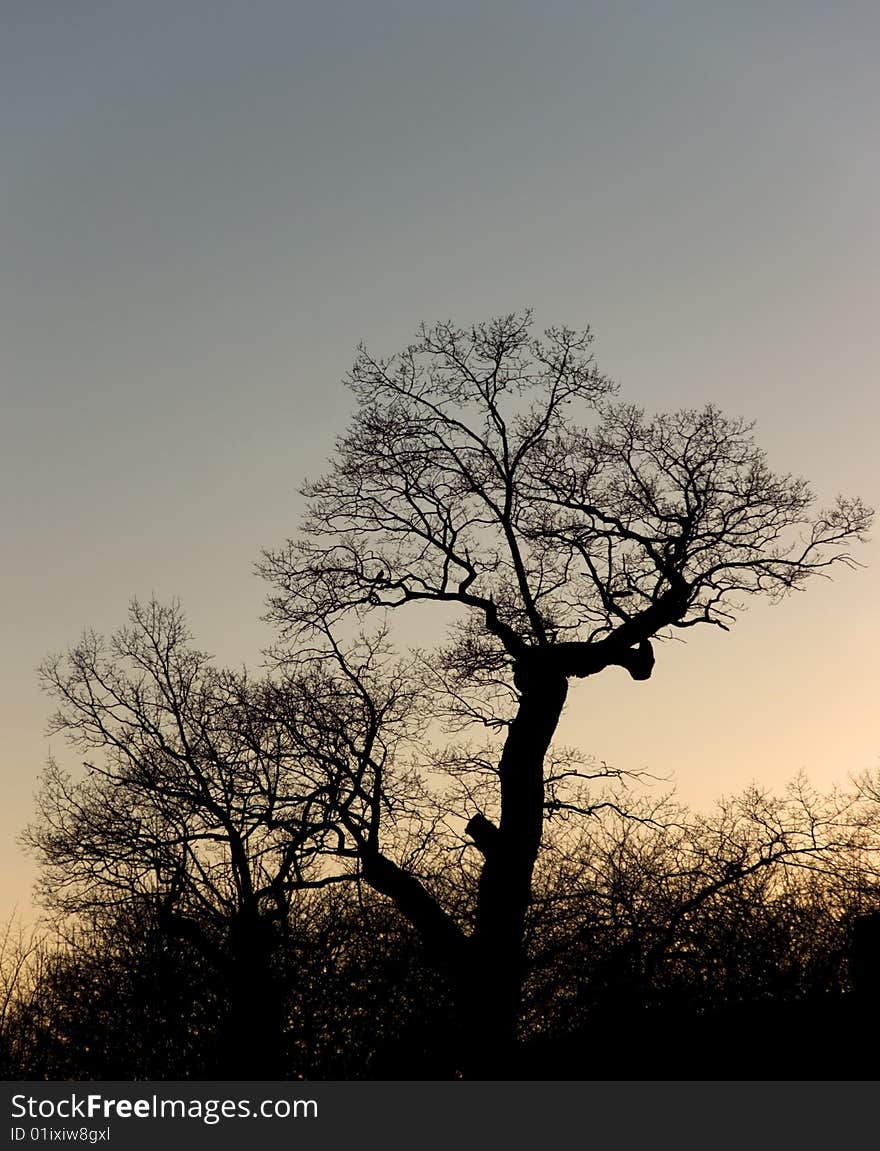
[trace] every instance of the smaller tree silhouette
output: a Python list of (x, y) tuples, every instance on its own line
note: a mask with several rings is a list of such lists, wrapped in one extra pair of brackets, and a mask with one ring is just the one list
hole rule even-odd
[[(344, 779), (335, 778), (315, 738), (305, 743), (323, 681), (287, 681), (281, 707), (278, 685), (212, 666), (208, 656), (194, 647), (180, 607), (133, 603), (128, 625), (106, 639), (89, 632), (71, 651), (44, 662), (43, 685), (60, 705), (49, 727), (86, 755), (83, 776), (74, 777), (52, 759), (45, 770), (37, 803), (38, 817), (24, 836), (41, 863), (39, 889), (46, 904), (63, 915), (82, 914), (115, 922), (141, 920), (159, 933), (197, 950), (208, 968), (218, 972), (223, 988), (218, 1073), (223, 1077), (273, 1077), (279, 1073), (287, 991), (279, 973), (294, 893), (350, 878), (340, 846), (337, 822), (360, 802), (350, 759)], [(346, 719), (345, 737), (356, 739), (357, 723), (349, 710)]]

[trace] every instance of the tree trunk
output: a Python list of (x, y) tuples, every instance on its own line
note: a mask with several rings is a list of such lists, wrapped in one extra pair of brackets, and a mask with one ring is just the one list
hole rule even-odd
[(468, 1077), (505, 1078), (516, 1075), (516, 1036), (525, 966), (524, 923), (531, 896), (532, 874), (541, 839), (544, 815), (544, 760), (561, 715), (568, 690), (565, 676), (530, 668), (517, 670), (517, 685), (521, 691), (519, 709), (509, 729), (499, 765), (501, 804), (500, 825), (492, 834), (481, 837), (485, 861), (480, 880), (475, 928), (469, 947), (469, 956), (462, 978), (462, 1001), (469, 1054)]
[(229, 939), (226, 1015), (221, 1028), (218, 1079), (281, 1079), (285, 1072), (283, 1057), (284, 1013), (284, 996), (273, 961), (276, 944), (274, 925), (256, 912), (249, 914), (244, 912), (232, 923)]
[(530, 901), (532, 874), (541, 839), (544, 814), (544, 760), (561, 715), (567, 692), (567, 678), (531, 659), (527, 668), (522, 659), (515, 678), (521, 696), (518, 711), (510, 726), (499, 764), (501, 816), (498, 828), (480, 813), (468, 824), (468, 831), (484, 856), (473, 935), (467, 939), (420, 882), (376, 849), (363, 851), (363, 876), (376, 890), (392, 898), (400, 910), (419, 929), (431, 963), (451, 977), (458, 1005), (458, 1031), (461, 1047), (456, 1069), (470, 1078), (497, 1079), (516, 1077), (516, 1036), (525, 966), (523, 939), (525, 918)]

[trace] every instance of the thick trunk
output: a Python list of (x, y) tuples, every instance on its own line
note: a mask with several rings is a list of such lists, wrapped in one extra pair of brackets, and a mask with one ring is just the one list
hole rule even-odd
[(226, 1016), (221, 1027), (218, 1078), (251, 1080), (282, 1078), (286, 1071), (283, 1055), (284, 1023), (284, 994), (273, 962), (276, 943), (273, 924), (257, 913), (243, 915), (231, 927), (229, 943)]
[(469, 1075), (484, 1078), (503, 1078), (515, 1073), (516, 1032), (525, 967), (524, 923), (531, 896), (532, 874), (541, 839), (544, 810), (544, 759), (557, 726), (567, 694), (567, 680), (561, 675), (530, 670), (517, 676), (521, 694), (519, 710), (510, 727), (500, 761), (501, 818), (497, 830), (485, 821), (471, 822), (485, 857), (480, 883), (475, 927), (466, 970), (462, 974), (462, 1006), (468, 1016), (465, 1022), (471, 1061)]
[(364, 879), (375, 889), (392, 898), (402, 912), (419, 929), (431, 962), (451, 978), (458, 1002), (461, 1057), (455, 1062), (469, 1078), (506, 1078), (516, 1074), (516, 1034), (525, 965), (523, 930), (531, 895), (532, 875), (541, 840), (544, 811), (544, 759), (560, 719), (567, 692), (567, 677), (534, 661), (516, 672), (521, 704), (509, 730), (499, 764), (501, 816), (497, 827), (479, 813), (467, 827), (484, 858), (473, 934), (468, 940), (422, 884), (378, 851), (365, 851), (362, 861)]

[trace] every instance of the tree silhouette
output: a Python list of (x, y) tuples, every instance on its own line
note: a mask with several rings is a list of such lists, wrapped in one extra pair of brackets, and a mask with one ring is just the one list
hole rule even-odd
[(744, 998), (794, 998), (806, 995), (823, 980), (822, 965), (840, 968), (843, 924), (877, 901), (877, 835), (865, 829), (866, 804), (857, 791), (819, 794), (799, 777), (777, 796), (753, 784), (740, 795), (721, 799), (709, 813), (696, 814), (668, 800), (646, 820), (636, 821), (638, 798), (624, 815), (606, 810), (601, 818), (570, 825), (561, 833), (550, 825), (539, 859), (529, 924), (532, 1012), (553, 1032), (581, 1026), (592, 1012), (612, 1016), (622, 1003), (675, 1003), (702, 1010)]
[(771, 472), (746, 423), (709, 407), (653, 417), (614, 399), (614, 387), (594, 366), (590, 333), (554, 327), (533, 340), (528, 312), (464, 328), (445, 323), (421, 329), (416, 341), (396, 357), (376, 359), (361, 346), (348, 380), (359, 406), (327, 475), (303, 489), (309, 505), (299, 537), (263, 558), (262, 572), (276, 587), (269, 606), (289, 659), (334, 661), (340, 675), (355, 679), (342, 637), (385, 613), (420, 605), (455, 609), (450, 640), (427, 659), (423, 682), (441, 690), (431, 709), (499, 732), (504, 737), (495, 768), (498, 821), (481, 809), (472, 814), (466, 829), (481, 857), (477, 903), (471, 924), (463, 925), (386, 840), (391, 824), (375, 775), (369, 828), (353, 837), (364, 879), (391, 898), (419, 929), (434, 958), (454, 972), (475, 1074), (502, 1075), (513, 1047), (525, 968), (524, 926), (546, 810), (545, 762), (571, 683), (618, 666), (639, 682), (652, 676), (655, 639), (704, 622), (728, 629), (747, 596), (780, 597), (836, 564), (853, 565), (849, 548), (867, 532), (872, 513), (857, 499), (841, 499), (829, 510), (813, 511), (813, 496), (804, 480)]
[[(350, 877), (338, 866), (322, 868), (323, 860), (339, 861), (335, 822), (358, 797), (337, 784), (325, 763), (308, 756), (299, 733), (311, 730), (311, 692), (321, 685), (287, 680), (283, 709), (274, 703), (279, 686), (213, 667), (208, 656), (194, 647), (180, 607), (133, 603), (128, 624), (106, 639), (89, 632), (71, 651), (44, 662), (43, 684), (60, 706), (49, 726), (88, 756), (83, 777), (75, 778), (50, 759), (37, 800), (38, 818), (24, 836), (41, 861), (40, 890), (45, 902), (61, 914), (100, 915), (105, 922), (137, 921), (196, 950), (221, 981), (221, 1031), (216, 1072), (224, 1077), (273, 1077), (279, 1073), (286, 992), (278, 973), (278, 957), (286, 945), (293, 894)], [(352, 714), (346, 716), (350, 731), (357, 732)]]

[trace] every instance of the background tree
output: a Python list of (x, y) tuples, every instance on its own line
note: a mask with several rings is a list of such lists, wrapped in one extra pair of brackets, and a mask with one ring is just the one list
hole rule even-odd
[[(84, 777), (73, 777), (52, 760), (46, 769), (38, 799), (38, 818), (25, 836), (41, 862), (40, 890), (48, 905), (64, 915), (83, 913), (116, 926), (133, 918), (151, 926), (154, 935), (198, 950), (205, 965), (218, 972), (220, 987), (212, 993), (220, 1018), (216, 1075), (277, 1075), (287, 994), (277, 969), (288, 932), (293, 892), (348, 878), (340, 861), (335, 823), (357, 795), (343, 792), (326, 767), (303, 754), (296, 726), (309, 727), (309, 691), (301, 684), (287, 687), (284, 710), (266, 705), (277, 689), (244, 674), (215, 669), (205, 654), (194, 648), (179, 607), (133, 604), (128, 625), (106, 640), (90, 632), (68, 654), (48, 660), (42, 670), (44, 685), (60, 705), (50, 727), (88, 755)], [(332, 857), (335, 867), (327, 873), (321, 862)]]
[(539, 1077), (758, 1078), (860, 1077), (871, 1066), (853, 1053), (871, 1022), (870, 996), (857, 993), (854, 942), (868, 912), (877, 916), (880, 839), (865, 827), (866, 807), (858, 788), (820, 795), (798, 778), (779, 796), (753, 786), (699, 815), (671, 805), (640, 823), (605, 809), (601, 817), (561, 835), (551, 827), (540, 857), (528, 934), (530, 974), (525, 993), (525, 1023), (530, 1035), (528, 1073)]
[[(877, 901), (848, 882), (855, 866), (877, 878), (879, 840), (863, 833), (863, 807), (857, 793), (835, 791), (823, 797), (800, 778), (777, 796), (753, 785), (740, 795), (723, 799), (706, 815), (695, 814), (669, 801), (640, 821), (633, 817), (644, 804), (635, 797), (625, 815), (606, 809), (598, 819), (549, 833), (540, 858), (537, 891), (529, 921), (533, 971), (547, 969), (566, 991), (556, 1027), (582, 1025), (584, 1015), (600, 1010), (613, 1012), (621, 1001), (668, 1002), (695, 1009), (749, 998), (789, 998), (805, 995), (823, 977), (810, 975), (812, 955), (839, 968), (844, 949), (841, 932), (847, 920)], [(553, 1028), (552, 986), (540, 994), (537, 1015)], [(817, 929), (816, 909), (821, 905), (826, 929), (835, 924), (833, 942)]]
[(155, 907), (147, 905), (140, 909), (118, 907), (76, 917), (44, 940), (38, 982), (27, 1003), (22, 1003), (16, 1022), (16, 1033), (25, 1039), (31, 1054), (7, 1077), (58, 1080), (118, 1079), (123, 1080), (209, 1078), (219, 1069), (218, 1053), (224, 1038), (224, 987), (215, 958), (159, 924)]
[(338, 657), (338, 628), (373, 611), (431, 604), (457, 608), (451, 641), (431, 659), (456, 713), (504, 733), (497, 765), (498, 820), (476, 811), (467, 827), (482, 858), (473, 927), (465, 933), (416, 876), (391, 858), (375, 829), (357, 844), (363, 876), (416, 922), (437, 959), (457, 972), (460, 1004), (482, 1074), (499, 1074), (513, 1045), (525, 966), (524, 927), (545, 814), (544, 761), (566, 701), (569, 683), (619, 665), (636, 681), (651, 677), (655, 637), (701, 623), (729, 627), (743, 598), (757, 594), (778, 598), (834, 564), (853, 564), (849, 547), (867, 531), (871, 512), (858, 500), (840, 499), (832, 509), (815, 512), (806, 482), (770, 471), (746, 424), (710, 408), (653, 417), (612, 399), (613, 387), (595, 368), (588, 334), (555, 327), (533, 340), (528, 312), (463, 329), (447, 323), (422, 328), (416, 341), (396, 357), (378, 360), (361, 347), (348, 381), (359, 407), (326, 476), (304, 488), (309, 505), (300, 537), (264, 558), (263, 572), (276, 585), (269, 610), (287, 644), (318, 647), (319, 657)]
[[(25, 941), (26, 955), (13, 938), (0, 951), (0, 985), (7, 1001), (0, 1019), (0, 1065), (5, 1079), (56, 1080), (163, 1080), (261, 1077), (261, 1054), (250, 1049), (230, 1063), (227, 1042), (226, 1001), (229, 991), (222, 962), (222, 940), (212, 958), (191, 941), (170, 930), (150, 906), (137, 911), (118, 907), (76, 917), (36, 943)], [(440, 1037), (448, 1010), (448, 989), (425, 962), (416, 932), (389, 902), (349, 884), (295, 891), (288, 926), (272, 957), (275, 981), (285, 992), (274, 1000), (283, 1042), (272, 1074), (283, 1079), (443, 1078), (449, 1071)]]
[(43, 994), (49, 962), (47, 943), (35, 932), (26, 933), (19, 921), (11, 917), (0, 929), (0, 1078), (40, 1078), (32, 1072), (44, 1064), (43, 1035), (35, 1020)]

